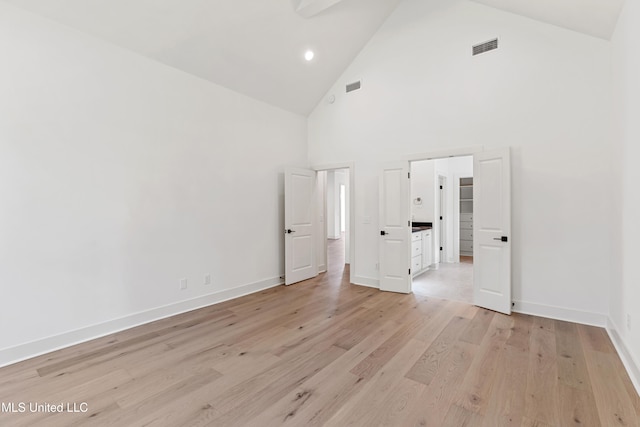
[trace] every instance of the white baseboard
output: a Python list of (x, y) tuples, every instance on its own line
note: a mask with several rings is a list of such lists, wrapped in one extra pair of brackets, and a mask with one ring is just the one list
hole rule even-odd
[(640, 396), (640, 364), (629, 350), (623, 338), (618, 331), (619, 329), (613, 320), (609, 316), (607, 323), (606, 329), (609, 336), (616, 349), (617, 352), (624, 365), (629, 376), (639, 396)]
[(607, 315), (603, 314), (587, 312), (559, 307), (538, 304), (519, 301), (514, 301), (515, 304), (513, 308), (514, 312), (559, 320), (566, 321), (594, 326), (603, 327), (607, 326)]
[(377, 279), (359, 276), (354, 276), (352, 282), (353, 284), (363, 286), (380, 289), (379, 288), (379, 280)]
[(603, 314), (586, 312), (558, 307), (516, 301), (513, 311), (519, 313), (532, 315), (559, 320), (567, 321), (605, 328), (637, 392), (640, 396), (640, 364), (629, 351), (622, 336), (618, 333), (619, 329), (610, 317)]
[(196, 309), (208, 306), (281, 285), (285, 282), (278, 277), (256, 282), (231, 289), (223, 290), (191, 299), (155, 308), (98, 324), (89, 326), (75, 330), (12, 347), (0, 350), (0, 367), (12, 364), (47, 353), (94, 339), (120, 331)]

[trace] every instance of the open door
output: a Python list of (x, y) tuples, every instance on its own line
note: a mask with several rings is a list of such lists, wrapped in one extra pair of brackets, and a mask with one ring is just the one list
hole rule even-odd
[(478, 153), (474, 155), (474, 200), (473, 231), (474, 241), (473, 245), (474, 263), (474, 301), (475, 305), (507, 314), (511, 314), (511, 220), (510, 163), (509, 148)]
[(380, 232), (379, 254), (380, 290), (404, 293), (411, 293), (410, 252), (409, 248), (411, 235), (410, 212), (409, 183), (409, 162), (396, 162), (384, 166), (381, 171), (380, 178), (379, 210)]
[(315, 204), (316, 172), (311, 170), (286, 168), (285, 174), (285, 284), (290, 285), (314, 277), (318, 274), (315, 246), (314, 232), (315, 228)]

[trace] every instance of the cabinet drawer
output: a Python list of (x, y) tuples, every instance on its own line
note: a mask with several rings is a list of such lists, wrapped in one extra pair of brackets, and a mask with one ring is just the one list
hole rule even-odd
[(467, 229), (461, 229), (460, 232), (460, 240), (473, 240), (473, 230)]
[(460, 224), (460, 228), (461, 230), (466, 229), (470, 230), (473, 229), (473, 223), (470, 221), (461, 221)]
[(422, 268), (421, 256), (417, 256), (412, 258), (411, 270), (413, 275), (417, 274)]
[(471, 213), (460, 213), (460, 221), (466, 221), (471, 222), (473, 219), (473, 214)]
[(422, 251), (422, 241), (416, 241), (412, 242), (412, 254), (411, 256), (413, 257), (421, 255)]
[(460, 243), (460, 251), (463, 252), (472, 252), (473, 250), (473, 241), (465, 240), (461, 240)]
[(420, 241), (422, 237), (421, 233), (419, 232), (415, 232), (413, 233), (412, 234), (412, 241)]

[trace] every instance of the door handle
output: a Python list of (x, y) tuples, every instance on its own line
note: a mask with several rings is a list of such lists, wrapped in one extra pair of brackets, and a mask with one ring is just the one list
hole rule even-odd
[(383, 236), (384, 236), (390, 233), (388, 233), (383, 230), (381, 232), (380, 230), (380, 235)]
[(508, 242), (508, 237), (506, 236), (502, 236), (499, 238), (494, 238), (493, 240), (501, 241), (504, 242)]
[(295, 231), (290, 229), (286, 229), (285, 232), (285, 234), (288, 234), (295, 233)]

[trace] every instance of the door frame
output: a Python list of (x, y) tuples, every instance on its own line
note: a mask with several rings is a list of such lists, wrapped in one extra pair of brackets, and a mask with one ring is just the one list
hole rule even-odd
[[(475, 154), (487, 151), (483, 146), (472, 146), (468, 147), (465, 147), (441, 150), (419, 154), (408, 155), (403, 157), (402, 160), (406, 160), (410, 162), (429, 160), (433, 160), (453, 157), (474, 156)], [(473, 304), (476, 304), (475, 297), (474, 298)], [(474, 259), (474, 263), (479, 262)]]
[[(355, 251), (355, 162), (345, 162), (341, 163), (323, 164), (311, 166), (311, 169), (317, 172), (345, 169), (349, 170), (349, 196), (347, 202), (349, 205), (349, 259), (350, 283), (354, 282), (356, 268)], [(327, 221), (325, 217), (324, 224), (325, 229), (321, 236), (324, 242), (325, 264), (328, 264), (327, 255)], [(327, 191), (325, 184), (323, 197), (326, 205), (326, 199)]]
[[(463, 147), (439, 150), (430, 152), (407, 155), (403, 156), (400, 160), (406, 160), (410, 163), (420, 161), (433, 160), (456, 157), (472, 156), (477, 153), (485, 151), (484, 146), (466, 146), (468, 147)], [(443, 252), (438, 250), (437, 253), (441, 256), (437, 259), (441, 262), (448, 262), (446, 256)], [(434, 261), (437, 257), (434, 252)], [(435, 232), (433, 237), (435, 241)], [(434, 250), (435, 248), (435, 242), (434, 240)], [(453, 258), (452, 261), (456, 262)], [(447, 183), (449, 186), (451, 183)]]
[[(442, 182), (442, 189), (438, 188), (436, 189), (439, 191), (437, 201), (434, 205), (437, 209), (434, 218), (436, 224), (435, 228), (438, 239), (433, 248), (437, 247), (436, 255), (433, 259), (437, 259), (437, 263), (448, 263), (447, 250), (448, 238), (447, 240), (448, 224), (449, 226), (447, 205), (448, 203), (447, 192), (448, 186), (447, 175), (441, 172), (436, 170), (435, 174), (436, 180), (435, 186), (440, 187)], [(439, 216), (443, 216), (441, 221)]]

